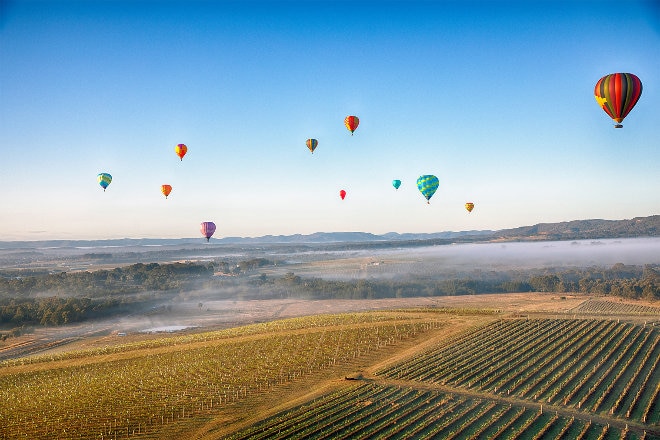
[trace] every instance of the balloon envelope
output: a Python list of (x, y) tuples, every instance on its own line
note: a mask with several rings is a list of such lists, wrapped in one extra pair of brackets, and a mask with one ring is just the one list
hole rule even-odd
[(172, 190), (172, 186), (167, 184), (163, 184), (165, 185), (161, 185), (161, 192), (164, 194), (166, 198), (168, 197)]
[(112, 176), (110, 174), (106, 173), (101, 173), (97, 176), (99, 184), (103, 189), (105, 191), (107, 187), (108, 187), (112, 180)]
[(313, 153), (316, 148), (318, 145), (318, 141), (315, 139), (307, 139), (306, 144), (309, 150)]
[(629, 73), (614, 73), (602, 77), (596, 84), (594, 91), (595, 99), (601, 107), (616, 123), (614, 128), (622, 128), (621, 123), (638, 101), (642, 92), (642, 84), (640, 80), (636, 75)]
[(399, 188), (401, 184), (401, 180), (396, 179), (392, 181), (392, 184), (395, 189), (397, 189)]
[(344, 200), (346, 195), (346, 191), (344, 190), (340, 190), (339, 194), (342, 200)]
[(472, 212), (472, 211), (474, 208), (474, 203), (470, 202), (466, 202), (468, 203), (465, 203), (465, 207), (468, 212)]
[(214, 233), (216, 229), (216, 225), (212, 222), (202, 222), (200, 228), (202, 235), (206, 238), (208, 242), (211, 237)]
[(350, 131), (352, 135), (355, 130), (356, 130), (359, 124), (359, 118), (356, 116), (347, 116), (344, 121), (346, 128)]
[(175, 153), (180, 157), (181, 161), (186, 154), (188, 150), (187, 146), (184, 144), (177, 144), (175, 147)]
[(428, 203), (430, 203), (430, 199), (436, 191), (439, 185), (439, 181), (437, 177), (433, 175), (421, 175), (417, 180), (417, 185), (419, 190), (426, 199)]

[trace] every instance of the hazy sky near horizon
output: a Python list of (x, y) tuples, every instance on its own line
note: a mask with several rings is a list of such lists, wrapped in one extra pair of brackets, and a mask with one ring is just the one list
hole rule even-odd
[[(215, 221), (216, 237), (344, 231), (387, 232), (428, 232), (507, 228), (538, 223), (598, 218), (619, 219), (660, 214), (660, 4), (656, 1), (318, 1), (1, 1), (0, 12), (0, 188), (0, 240), (197, 237), (201, 221)], [(618, 130), (597, 104), (592, 91), (598, 78), (613, 72), (634, 72), (644, 84), (640, 100)], [(428, 205), (414, 182), (422, 174), (436, 174), (441, 184)], [(361, 122), (353, 137), (342, 123), (346, 115), (357, 115)], [(105, 193), (96, 181), (98, 172), (111, 173), (113, 180)], [(179, 142), (190, 148), (182, 162), (173, 151)], [(319, 146), (312, 155), (305, 145), (306, 138), (318, 138)], [(167, 201), (160, 192), (161, 183), (174, 186)], [(477, 205), (471, 214), (463, 206), (468, 200)], [(392, 188), (392, 179), (403, 181), (399, 191)]]

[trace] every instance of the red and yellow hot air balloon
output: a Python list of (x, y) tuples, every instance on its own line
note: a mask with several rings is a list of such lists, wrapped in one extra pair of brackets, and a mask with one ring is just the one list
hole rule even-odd
[(176, 154), (179, 156), (181, 161), (186, 154), (188, 150), (187, 146), (184, 144), (177, 144), (174, 149)]
[(347, 116), (344, 121), (346, 128), (351, 132), (351, 136), (353, 133), (357, 128), (359, 124), (359, 118), (356, 116)]
[(339, 194), (342, 200), (344, 200), (346, 196), (346, 191), (342, 189), (342, 190), (339, 191)]
[(466, 204), (465, 202), (465, 207), (468, 212), (472, 212), (472, 209), (473, 211), (475, 205), (474, 204), (473, 202), (467, 202)]
[(618, 128), (623, 128), (622, 122), (638, 101), (642, 92), (642, 84), (640, 80), (636, 75), (629, 73), (613, 73), (603, 77), (596, 83), (594, 92), (595, 98), (598, 103), (602, 108), (616, 123), (613, 127)]
[(165, 184), (161, 185), (161, 191), (166, 198), (166, 200), (172, 190), (172, 186), (168, 184)]

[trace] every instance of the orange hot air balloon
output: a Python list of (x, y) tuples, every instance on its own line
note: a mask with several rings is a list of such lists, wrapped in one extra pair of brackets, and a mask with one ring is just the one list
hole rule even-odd
[(176, 154), (180, 157), (181, 161), (186, 154), (188, 150), (187, 146), (184, 144), (177, 144), (174, 149)]
[(346, 196), (346, 191), (342, 189), (343, 190), (340, 190), (339, 194), (342, 200), (344, 200)]
[(161, 191), (166, 198), (166, 200), (172, 190), (172, 186), (167, 184), (163, 184), (165, 185), (161, 185)]
[(474, 208), (474, 203), (470, 202), (466, 202), (468, 203), (465, 203), (465, 207), (468, 212), (472, 212), (472, 211)]
[(357, 128), (359, 124), (359, 118), (356, 116), (347, 116), (344, 121), (346, 127), (350, 132), (351, 130), (351, 135), (353, 135), (353, 133)]

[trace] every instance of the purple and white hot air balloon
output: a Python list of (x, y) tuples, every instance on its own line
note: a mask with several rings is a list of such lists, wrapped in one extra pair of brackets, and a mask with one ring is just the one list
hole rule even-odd
[(216, 225), (212, 222), (202, 222), (201, 225), (200, 230), (202, 234), (202, 235), (206, 237), (207, 243), (211, 237), (214, 233), (216, 229)]

